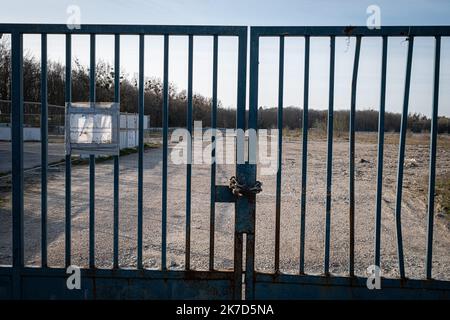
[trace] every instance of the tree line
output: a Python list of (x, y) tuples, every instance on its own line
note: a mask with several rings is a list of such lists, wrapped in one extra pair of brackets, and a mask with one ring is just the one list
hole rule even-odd
[[(355, 131), (378, 131), (378, 120), (379, 112), (370, 108), (369, 110), (357, 110), (355, 114)], [(293, 106), (283, 108), (283, 124), (285, 128), (292, 129), (302, 128), (303, 110)], [(413, 132), (418, 133), (430, 131), (431, 125), (431, 119), (419, 113), (410, 113), (408, 116), (408, 129)], [(275, 128), (277, 124), (277, 108), (264, 108), (260, 107), (258, 113), (258, 124), (260, 128)], [(327, 110), (308, 110), (308, 128), (316, 128), (326, 130), (328, 115)], [(333, 114), (333, 126), (336, 131), (349, 131), (350, 110), (335, 110)], [(401, 125), (401, 113), (385, 112), (384, 121), (385, 131), (392, 132), (399, 132)], [(438, 133), (450, 133), (450, 118), (443, 116), (438, 118)]]
[[(150, 126), (155, 127), (160, 127), (162, 122), (163, 85), (160, 78), (145, 79), (144, 86), (144, 113), (150, 116)], [(24, 101), (40, 102), (40, 61), (30, 53), (25, 53), (23, 60)], [(65, 66), (59, 62), (49, 61), (47, 65), (48, 80), (48, 104), (64, 106), (65, 102)], [(110, 102), (114, 100), (114, 79), (115, 71), (113, 65), (100, 60), (96, 65), (96, 101), (101, 102)], [(174, 84), (169, 83), (169, 127), (182, 127), (186, 125), (187, 100), (186, 90), (178, 91)], [(138, 82), (136, 78), (127, 77), (125, 73), (121, 72), (120, 79), (120, 104), (121, 112), (138, 113)], [(75, 59), (72, 70), (72, 102), (89, 101), (89, 69)], [(11, 59), (9, 41), (0, 40), (0, 100), (10, 100), (11, 80)], [(193, 120), (202, 121), (204, 127), (211, 126), (211, 111), (212, 99), (196, 93), (193, 96)], [(378, 110), (357, 110), (355, 120), (356, 131), (378, 131)], [(283, 108), (283, 127), (291, 129), (297, 129), (302, 127), (303, 109), (296, 107), (290, 106)], [(277, 128), (277, 108), (269, 107), (259, 107), (258, 114), (258, 124), (260, 128)], [(232, 108), (224, 108), (219, 100), (217, 112), (217, 127), (230, 128), (235, 127), (236, 119), (236, 110)], [(415, 113), (408, 115), (408, 129), (414, 132), (430, 131), (431, 120), (423, 115)], [(308, 110), (308, 128), (326, 129), (328, 115), (326, 110)], [(349, 110), (336, 110), (334, 114), (334, 128), (338, 131), (347, 131), (349, 124)], [(396, 132), (400, 131), (401, 114), (397, 113), (385, 112), (385, 130)], [(440, 117), (438, 121), (438, 129), (440, 133), (450, 133), (450, 118)], [(9, 112), (4, 104), (0, 104), (2, 114)]]

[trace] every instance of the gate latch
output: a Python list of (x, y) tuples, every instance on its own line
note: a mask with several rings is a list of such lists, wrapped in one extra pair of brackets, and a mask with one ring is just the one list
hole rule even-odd
[(262, 184), (260, 181), (256, 181), (254, 185), (252, 186), (248, 186), (244, 184), (239, 183), (239, 182), (235, 176), (234, 176), (230, 178), (230, 182), (229, 187), (234, 195), (239, 197), (244, 196), (256, 195), (262, 191)]

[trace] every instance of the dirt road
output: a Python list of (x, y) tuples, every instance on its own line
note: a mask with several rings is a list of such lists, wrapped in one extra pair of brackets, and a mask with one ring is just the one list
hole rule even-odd
[[(407, 145), (402, 219), (406, 275), (411, 278), (425, 278), (426, 225), (426, 182), (428, 167), (428, 139)], [(376, 184), (376, 134), (357, 134), (356, 154), (356, 223), (355, 270), (358, 275), (365, 275), (366, 268), (373, 263)], [(283, 146), (280, 267), (283, 272), (297, 273), (299, 266), (301, 165), (301, 137), (290, 136), (285, 138)], [(326, 140), (314, 136), (309, 142), (307, 194), (305, 268), (307, 273), (323, 273), (325, 209)], [(337, 137), (334, 143), (331, 225), (331, 241), (330, 272), (338, 274), (347, 274), (349, 253), (348, 236), (349, 225), (348, 220), (349, 203), (348, 194), (348, 140)], [(162, 149), (147, 149), (144, 156), (144, 244), (144, 263), (146, 268), (158, 268), (160, 264), (161, 222), (161, 179)], [(137, 153), (120, 157), (120, 265), (131, 268), (136, 263), (137, 189)], [(192, 165), (192, 206), (191, 267), (199, 270), (208, 269), (209, 237), (210, 165)], [(393, 277), (398, 276), (394, 210), (398, 146), (388, 142), (385, 147), (382, 211), (381, 267), (384, 276)], [(96, 164), (96, 233), (96, 263), (98, 267), (110, 268), (112, 264), (113, 240), (113, 169), (112, 160)], [(176, 269), (184, 268), (186, 166), (172, 164), (169, 160), (168, 201), (168, 238), (167, 259), (169, 268)], [(263, 181), (263, 192), (257, 196), (256, 249), (256, 266), (258, 270), (270, 272), (274, 266), (275, 214), (276, 175), (260, 175), (259, 180)], [(89, 210), (89, 168), (86, 164), (72, 167), (72, 248), (73, 264), (88, 266)], [(62, 267), (64, 259), (64, 165), (50, 169), (48, 185), (48, 221), (49, 265)], [(25, 174), (25, 257), (28, 265), (40, 265), (40, 183), (39, 170)], [(233, 269), (234, 206), (230, 204), (216, 204), (215, 267), (219, 269)], [(435, 224), (433, 277), (450, 281), (450, 233), (448, 219), (437, 212)], [(2, 190), (0, 206), (0, 264), (11, 264), (11, 221), (10, 192)], [(437, 175), (450, 172), (450, 137), (444, 136), (444, 144), (438, 146)], [(226, 184), (234, 172), (234, 165), (217, 165), (217, 184)]]

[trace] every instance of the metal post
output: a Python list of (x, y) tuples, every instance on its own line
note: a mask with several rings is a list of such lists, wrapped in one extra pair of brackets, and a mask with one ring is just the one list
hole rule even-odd
[(142, 259), (143, 217), (143, 160), (144, 152), (143, 129), (144, 105), (144, 47), (145, 41), (144, 34), (139, 34), (139, 89), (138, 132), (139, 136), (138, 143), (138, 148), (139, 152), (138, 157), (138, 201), (137, 244), (137, 268), (140, 269), (143, 267)]
[(349, 142), (350, 147), (349, 182), (349, 213), (350, 235), (350, 243), (349, 266), (349, 274), (352, 278), (354, 275), (354, 260), (355, 228), (355, 190), (354, 186), (355, 174), (355, 127), (356, 105), (356, 96), (358, 72), (361, 41), (361, 35), (356, 38), (356, 44), (353, 71), (352, 82), (351, 103), (349, 133), (350, 137)]
[(405, 278), (404, 262), (402, 237), (401, 220), (401, 206), (403, 182), (403, 172), (404, 164), (405, 146), (408, 114), (408, 110), (410, 86), (411, 72), (414, 38), (409, 36), (408, 41), (408, 50), (405, 81), (404, 97), (400, 132), (399, 155), (398, 161), (397, 180), (396, 209), (395, 211), (396, 221), (397, 247), (400, 277)]
[(11, 78), (11, 90), (12, 104), (11, 117), (12, 129), (11, 133), (12, 143), (12, 199), (13, 241), (13, 265), (14, 269), (13, 288), (13, 297), (20, 300), (22, 291), (21, 278), (21, 270), (24, 265), (24, 233), (23, 228), (24, 224), (23, 181), (23, 118), (24, 114), (23, 109), (23, 35), (15, 31), (12, 35), (11, 63), (12, 67)]
[[(95, 155), (90, 154), (89, 157), (89, 264), (90, 268), (95, 268)], [(91, 108), (95, 106), (94, 105), (96, 100), (95, 91), (96, 93), (96, 70), (95, 72), (96, 64), (96, 58), (95, 34), (91, 34), (90, 37), (90, 93), (89, 97)]]
[[(71, 264), (71, 154), (66, 151), (65, 162), (65, 264), (67, 268)], [(71, 64), (71, 34), (66, 34), (66, 45), (65, 52), (66, 56), (65, 85), (65, 91), (66, 109), (70, 103), (72, 99), (72, 80), (71, 71), (72, 73)], [(66, 127), (69, 123), (68, 119), (64, 119)], [(71, 138), (66, 136), (65, 139), (69, 139)], [(66, 111), (66, 118), (68, 114)]]
[(48, 96), (47, 87), (47, 34), (42, 34), (41, 37), (41, 267), (47, 267), (47, 193), (47, 184), (48, 152), (48, 113), (47, 94)]
[[(114, 157), (114, 234), (113, 257), (113, 268), (119, 268), (119, 202), (119, 173), (120, 169), (119, 162), (119, 154)], [(120, 35), (116, 33), (115, 38), (114, 77), (114, 100), (116, 103), (120, 103)], [(118, 139), (119, 147), (120, 150), (120, 104), (119, 106), (119, 124), (118, 129), (119, 135)]]
[(335, 62), (335, 38), (333, 35), (330, 39), (330, 66), (329, 89), (329, 104), (328, 113), (327, 136), (327, 172), (326, 199), (326, 208), (325, 245), (324, 268), (324, 274), (329, 276), (330, 235), (331, 231), (331, 202), (332, 180), (332, 162), (333, 140), (333, 124), (334, 102), (334, 84)]
[(187, 144), (188, 153), (187, 157), (186, 180), (186, 226), (185, 263), (185, 269), (188, 270), (190, 269), (190, 259), (191, 225), (191, 178), (192, 170), (191, 166), (192, 160), (192, 112), (193, 107), (192, 100), (193, 78), (193, 35), (189, 35), (188, 62), (188, 79), (187, 102), (187, 111), (186, 126), (189, 133)]
[(430, 149), (429, 176), (428, 203), (428, 214), (427, 220), (428, 224), (427, 229), (427, 241), (426, 264), (426, 275), (427, 279), (432, 279), (432, 260), (433, 238), (434, 216), (435, 181), (436, 163), (437, 136), (438, 130), (439, 83), (440, 71), (440, 62), (441, 40), (441, 36), (436, 36), (434, 69), (434, 81), (433, 102), (433, 106), (431, 126)]
[(218, 57), (218, 36), (215, 34), (213, 44), (213, 76), (212, 99), (211, 121), (212, 135), (211, 139), (212, 141), (212, 148), (211, 155), (212, 161), (211, 167), (210, 190), (210, 246), (209, 267), (210, 271), (214, 269), (214, 249), (215, 244), (214, 240), (215, 236), (215, 196), (216, 174), (216, 164), (215, 159), (216, 155), (215, 151), (216, 143), (216, 136), (217, 114), (217, 99)]
[(275, 246), (275, 272), (279, 274), (280, 268), (279, 264), (280, 256), (280, 231), (281, 209), (281, 189), (282, 167), (282, 145), (283, 123), (283, 90), (284, 80), (284, 36), (280, 36), (279, 41), (279, 68), (278, 91), (278, 113), (277, 118), (278, 140), (278, 166), (276, 182), (276, 211)]
[(386, 80), (387, 58), (387, 52), (388, 40), (387, 36), (383, 36), (382, 41), (382, 67), (380, 101), (380, 107), (378, 123), (378, 144), (377, 167), (377, 187), (376, 202), (375, 225), (375, 258), (374, 262), (375, 266), (381, 267), (380, 264), (381, 240), (381, 210), (383, 170), (383, 157), (384, 135), (385, 100), (386, 94)]
[(168, 164), (168, 123), (169, 101), (169, 82), (168, 78), (169, 72), (169, 37), (166, 33), (164, 36), (164, 68), (163, 91), (163, 152), (162, 183), (162, 239), (161, 246), (162, 250), (161, 255), (161, 269), (166, 271), (166, 255), (167, 233), (167, 186)]
[(308, 124), (309, 91), (309, 72), (310, 42), (310, 37), (305, 35), (305, 47), (304, 70), (304, 99), (303, 108), (302, 131), (302, 163), (301, 176), (302, 174), (301, 183), (301, 204), (300, 227), (300, 262), (299, 260), (300, 268), (299, 273), (304, 275), (305, 245), (306, 205), (306, 195), (307, 173), (307, 146)]

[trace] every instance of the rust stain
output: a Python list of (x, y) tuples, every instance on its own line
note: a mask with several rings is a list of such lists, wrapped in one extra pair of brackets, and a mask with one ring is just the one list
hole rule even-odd
[(348, 26), (344, 28), (344, 33), (349, 36), (352, 35), (352, 34), (356, 27), (352, 26)]

